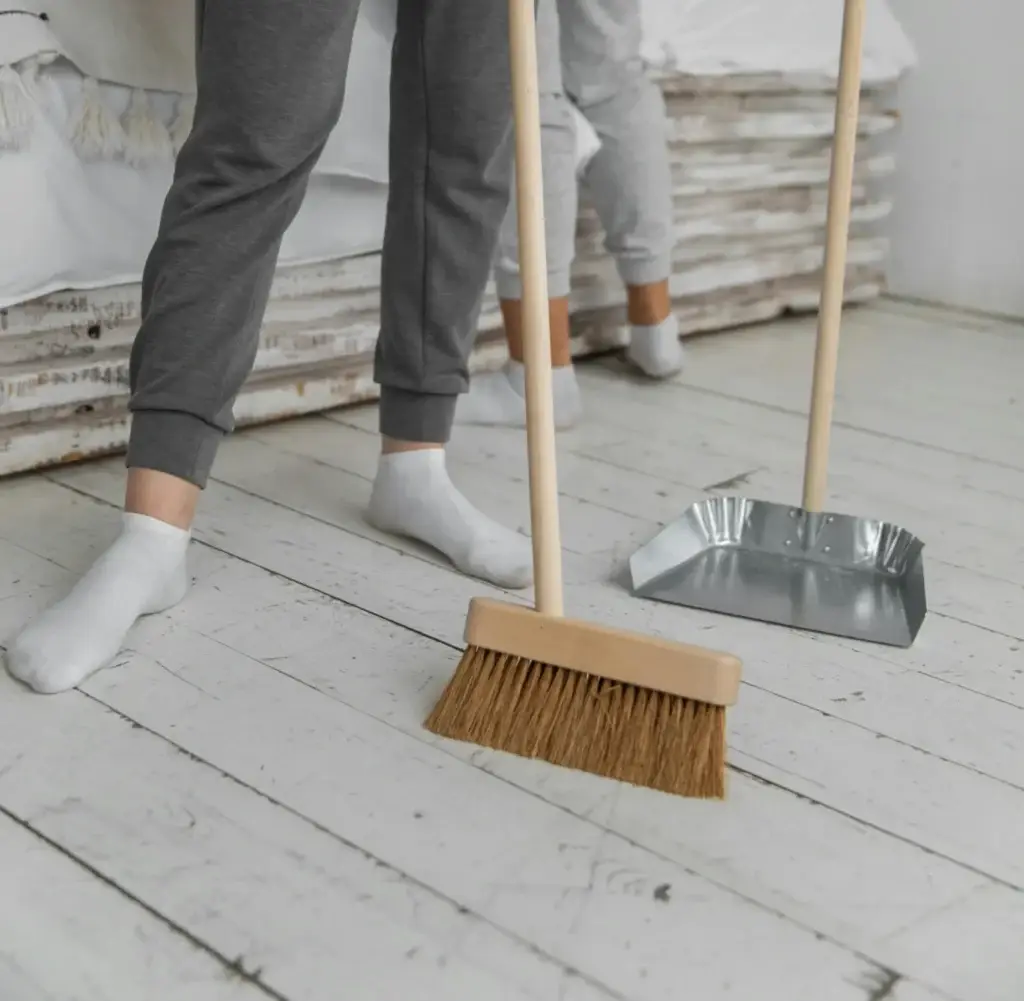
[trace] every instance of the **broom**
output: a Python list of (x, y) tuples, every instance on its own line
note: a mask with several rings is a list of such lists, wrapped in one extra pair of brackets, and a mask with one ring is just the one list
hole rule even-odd
[(730, 655), (564, 618), (551, 374), (534, 0), (509, 0), (511, 57), (526, 380), (527, 433), (536, 609), (485, 599), (472, 600), (465, 632), (467, 647), (455, 673), (425, 725), (436, 734), (681, 795), (714, 798), (725, 796), (725, 714), (738, 695), (741, 662)]

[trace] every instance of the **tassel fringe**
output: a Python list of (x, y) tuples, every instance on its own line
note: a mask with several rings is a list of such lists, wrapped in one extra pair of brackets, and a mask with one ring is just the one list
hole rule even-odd
[(93, 78), (87, 77), (83, 80), (81, 101), (70, 125), (70, 141), (82, 159), (88, 161), (116, 159), (125, 152), (126, 142), (125, 131), (119, 119), (103, 101), (99, 89), (98, 82)]
[(150, 100), (144, 91), (137, 89), (132, 92), (127, 110), (121, 120), (124, 137), (123, 153), (125, 161), (135, 166), (144, 166), (155, 162), (171, 160), (174, 152), (171, 137), (166, 127), (154, 114)]
[(27, 90), (34, 95), (39, 95), (39, 79), (41, 70), (45, 67), (52, 65), (58, 59), (58, 53), (54, 51), (46, 51), (37, 54), (24, 61), (21, 65), (21, 75)]
[[(97, 79), (90, 77), (83, 77), (80, 100), (68, 123), (68, 137), (75, 151), (84, 161), (109, 161), (121, 159), (133, 166), (139, 167), (172, 160), (180, 150), (192, 129), (195, 98), (185, 94), (179, 99), (175, 118), (169, 129), (158, 116), (147, 93), (141, 89), (133, 89), (126, 112), (120, 117), (105, 103)], [(38, 105), (43, 93), (39, 86), (39, 70), (55, 60), (57, 53), (40, 53), (18, 65), (0, 65), (0, 151), (26, 148), (37, 123)]]
[(36, 123), (36, 107), (30, 98), (20, 73), (11, 65), (0, 66), (0, 149), (13, 150), (22, 149), (28, 144)]
[(178, 101), (177, 114), (170, 130), (170, 136), (175, 156), (180, 152), (192, 129), (195, 109), (195, 97), (184, 94)]

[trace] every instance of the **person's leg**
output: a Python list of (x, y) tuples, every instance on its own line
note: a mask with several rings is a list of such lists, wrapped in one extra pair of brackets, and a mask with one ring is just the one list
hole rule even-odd
[(630, 357), (646, 374), (661, 378), (681, 369), (683, 356), (668, 289), (673, 241), (673, 211), (665, 104), (658, 87), (648, 78), (640, 55), (642, 34), (639, 0), (558, 0), (561, 23), (561, 50), (566, 91), (597, 131), (602, 145), (588, 165), (584, 181), (606, 232), (606, 247), (614, 257), (628, 292), (628, 313), (631, 330)]
[(300, 207), (309, 175), (340, 112), (359, 0), (198, 0), (196, 17), (198, 98), (193, 132), (181, 151), (156, 240), (143, 276), (143, 321), (131, 353), (132, 424), (127, 463), (129, 471), (122, 533), (68, 595), (27, 627), (9, 646), (6, 660), (11, 673), (38, 691), (53, 692), (72, 687), (116, 656), (137, 616), (162, 610), (181, 600), (187, 586), (185, 558), (195, 506), (221, 439), (231, 428), (234, 399), (251, 369), (282, 235)]
[[(572, 111), (562, 85), (558, 16), (555, 0), (539, 0), (537, 18), (539, 92), (542, 135), (542, 161), (550, 307), (552, 372), (556, 428), (571, 427), (579, 418), (581, 410), (580, 393), (571, 362), (569, 305), (570, 271), (574, 254), (578, 206), (576, 170), (577, 141)], [(468, 393), (460, 398), (455, 419), (460, 423), (524, 427), (525, 423), (525, 389), (518, 253), (518, 225), (514, 184), (510, 204), (499, 234), (495, 276), (510, 357), (509, 363), (499, 372), (475, 375)]]
[(382, 273), (382, 325), (375, 362), (375, 380), (381, 385), (380, 430), (385, 442), (367, 516), (382, 530), (415, 538), (442, 552), (462, 571), (504, 586), (526, 586), (532, 578), (530, 541), (481, 515), (455, 488), (445, 469), (444, 445), (449, 438), (458, 396), (468, 385), (468, 358), (476, 333), (480, 304), (492, 262), (498, 230), (508, 205), (512, 158), (511, 104), (507, 0), (399, 0), (391, 86), (390, 185)]

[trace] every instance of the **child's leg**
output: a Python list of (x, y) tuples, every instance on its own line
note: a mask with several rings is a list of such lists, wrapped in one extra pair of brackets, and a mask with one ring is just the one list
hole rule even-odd
[[(569, 427), (578, 419), (580, 408), (579, 391), (571, 365), (569, 312), (570, 269), (573, 261), (578, 202), (576, 171), (577, 141), (573, 113), (562, 86), (556, 0), (539, 0), (537, 25), (539, 82), (542, 134), (542, 160), (550, 306), (551, 340), (556, 426)], [(516, 201), (514, 192), (501, 228), (495, 270), (496, 282), (511, 361), (501, 372), (476, 375), (467, 394), (460, 399), (456, 418), (459, 423), (523, 426), (525, 422), (525, 400)]]
[(602, 143), (588, 167), (584, 181), (606, 232), (606, 244), (628, 289), (629, 319), (632, 329), (630, 356), (646, 374), (661, 377), (677, 371), (683, 362), (677, 324), (673, 318), (668, 287), (673, 241), (673, 210), (665, 105), (659, 89), (647, 76), (640, 54), (642, 36), (639, 0), (557, 0), (561, 26), (562, 69), (566, 92), (594, 127)]

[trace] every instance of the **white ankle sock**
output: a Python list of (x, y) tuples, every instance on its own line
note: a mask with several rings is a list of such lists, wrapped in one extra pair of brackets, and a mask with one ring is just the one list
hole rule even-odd
[(444, 449), (437, 448), (395, 453), (381, 456), (368, 511), (369, 522), (383, 531), (419, 540), (442, 553), (462, 572), (502, 587), (521, 588), (532, 582), (532, 547), (529, 539), (496, 523), (476, 509), (453, 485), (446, 470)]
[[(455, 419), (457, 424), (525, 427), (525, 368), (523, 364), (510, 359), (501, 371), (490, 373), (482, 373), (473, 377), (469, 391), (459, 397)], [(552, 381), (555, 424), (557, 429), (567, 429), (576, 424), (582, 413), (581, 395), (574, 368), (570, 365), (552, 368)]]
[(121, 533), (64, 598), (46, 610), (9, 643), (6, 658), (8, 670), (15, 677), (40, 693), (57, 693), (74, 687), (116, 657), (131, 626), (139, 616), (162, 611), (181, 601), (187, 589), (186, 553), (191, 533), (144, 515), (125, 513)]
[(634, 325), (631, 329), (631, 340), (627, 350), (627, 356), (642, 372), (653, 378), (665, 378), (680, 371), (684, 363), (684, 352), (679, 340), (679, 327), (677, 318), (672, 314), (659, 324), (650, 326)]

